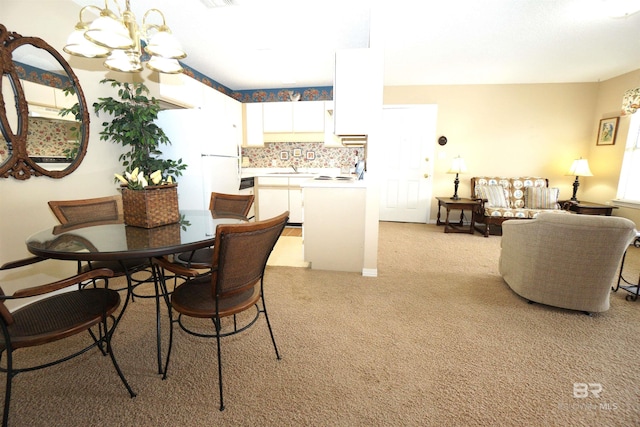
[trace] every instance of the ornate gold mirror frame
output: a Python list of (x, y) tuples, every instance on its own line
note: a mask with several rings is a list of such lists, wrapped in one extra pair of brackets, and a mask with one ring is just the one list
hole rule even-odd
[[(73, 172), (80, 164), (86, 153), (89, 136), (89, 115), (85, 99), (77, 77), (65, 59), (52, 47), (42, 39), (35, 37), (24, 37), (14, 32), (9, 32), (4, 25), (0, 24), (0, 68), (2, 75), (0, 90), (0, 177), (5, 178), (13, 177), (22, 181), (33, 176), (47, 176), (53, 178), (61, 178)], [(67, 148), (63, 159), (41, 153), (29, 153), (30, 149), (28, 143), (33, 140), (35, 132), (30, 132), (30, 116), (35, 116), (35, 106), (30, 108), (30, 102), (25, 96), (23, 81), (28, 80), (33, 73), (26, 71), (23, 64), (28, 61), (30, 66), (37, 67), (42, 63), (54, 64), (55, 68), (67, 75), (58, 75), (54, 72), (44, 73), (52, 77), (47, 83), (62, 81), (66, 84), (65, 90), (77, 97), (77, 103), (66, 114), (74, 114), (72, 120), (64, 124), (72, 149)], [(45, 84), (44, 89), (52, 89)], [(15, 58), (20, 55), (20, 62)]]

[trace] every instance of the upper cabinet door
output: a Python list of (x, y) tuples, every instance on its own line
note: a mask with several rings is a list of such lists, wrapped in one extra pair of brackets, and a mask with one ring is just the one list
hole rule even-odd
[(263, 106), (263, 131), (266, 133), (289, 132), (293, 132), (293, 102), (267, 102), (262, 104)]
[(263, 128), (263, 109), (261, 103), (243, 103), (244, 115), (244, 141), (243, 146), (252, 147), (264, 147)]
[(375, 110), (381, 110), (382, 106), (383, 78), (383, 63), (381, 53), (377, 50), (368, 48), (360, 49), (345, 49), (336, 51), (335, 60), (334, 91), (334, 134), (339, 135), (369, 135), (373, 118), (378, 116)]
[(293, 132), (324, 132), (325, 126), (325, 116), (324, 101), (308, 101), (304, 102), (297, 102), (293, 103)]

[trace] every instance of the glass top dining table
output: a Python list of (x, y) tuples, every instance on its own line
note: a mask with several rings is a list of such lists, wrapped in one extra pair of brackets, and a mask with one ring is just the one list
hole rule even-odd
[(180, 210), (180, 219), (178, 223), (148, 229), (125, 225), (122, 220), (87, 222), (54, 226), (34, 234), (27, 238), (26, 243), (27, 249), (35, 255), (46, 258), (87, 261), (120, 261), (133, 258), (149, 258), (210, 247), (214, 244), (215, 231), (218, 224), (238, 224), (248, 221), (244, 217), (232, 214), (214, 214), (208, 210)]
[[(85, 261), (117, 261), (124, 267), (127, 260), (157, 257), (214, 246), (216, 227), (220, 224), (238, 224), (247, 222), (246, 217), (233, 214), (214, 213), (209, 210), (180, 210), (180, 221), (176, 223), (149, 229), (125, 225), (122, 218), (115, 220), (64, 224), (55, 226), (36, 233), (27, 238), (26, 243), (27, 249), (36, 256), (55, 259)], [(151, 277), (141, 280), (137, 284), (155, 282), (156, 314), (157, 363), (158, 373), (162, 374), (161, 350), (160, 309), (159, 301), (162, 295), (169, 306), (166, 288), (161, 290), (162, 286), (155, 269), (151, 269)], [(117, 325), (124, 313), (129, 302), (133, 297), (133, 288), (138, 285), (133, 283), (130, 272), (127, 272), (127, 297), (120, 313), (115, 321)]]

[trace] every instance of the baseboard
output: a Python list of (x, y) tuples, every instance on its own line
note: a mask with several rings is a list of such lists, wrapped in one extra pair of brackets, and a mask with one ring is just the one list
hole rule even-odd
[(362, 271), (362, 276), (367, 277), (377, 277), (377, 269), (371, 269), (363, 268)]

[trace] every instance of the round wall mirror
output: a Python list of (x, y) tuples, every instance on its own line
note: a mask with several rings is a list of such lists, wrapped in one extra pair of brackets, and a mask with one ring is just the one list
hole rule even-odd
[(0, 139), (0, 177), (12, 177), (23, 180), (35, 176), (47, 176), (53, 178), (61, 178), (76, 170), (86, 153), (89, 135), (89, 116), (84, 96), (77, 77), (65, 59), (53, 48), (42, 39), (35, 37), (23, 37), (7, 30), (0, 23), (0, 65), (2, 69), (2, 85), (0, 91)]

